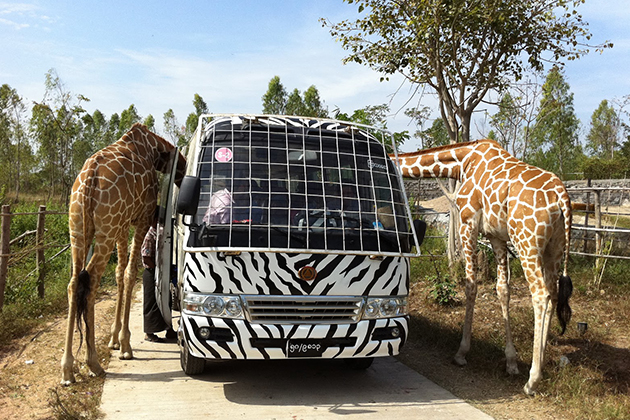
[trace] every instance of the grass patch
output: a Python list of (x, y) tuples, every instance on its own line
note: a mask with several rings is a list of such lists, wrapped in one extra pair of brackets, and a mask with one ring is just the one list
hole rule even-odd
[[(510, 317), (514, 342), (518, 355), (520, 375), (509, 377), (505, 372), (505, 335), (500, 306), (495, 290), (496, 262), (487, 254), (489, 278), (479, 282), (473, 325), (471, 349), (467, 356), (468, 365), (464, 368), (455, 367), (451, 361), (459, 346), (465, 311), (464, 285), (457, 286), (455, 303), (448, 306), (440, 305), (432, 294), (436, 272), (434, 264), (428, 257), (413, 261), (410, 299), (410, 338), (400, 357), (404, 362), (460, 397), (480, 404), (482, 409), (497, 400), (510, 400), (513, 410), (532, 414), (530, 418), (546, 418), (551, 415), (561, 418), (604, 420), (613, 419), (630, 419), (630, 320), (630, 261), (609, 260), (600, 285), (594, 285), (594, 259), (571, 256), (569, 270), (574, 286), (574, 293), (570, 302), (573, 309), (573, 318), (564, 336), (559, 335), (560, 329), (554, 315), (550, 332), (542, 383), (535, 398), (525, 397), (521, 390), (527, 380), (532, 356), (534, 319), (530, 293), (518, 260), (511, 261), (511, 294)], [(576, 327), (576, 322), (586, 322), (589, 330), (581, 336)], [(434, 249), (423, 247), (423, 254), (440, 253), (443, 242)], [(437, 260), (438, 268), (448, 274), (447, 262), (444, 258)], [(507, 413), (490, 412), (501, 417)], [(544, 412), (537, 411), (539, 407), (546, 407)]]
[[(70, 279), (71, 255), (69, 249), (52, 259), (69, 241), (67, 214), (46, 215), (46, 232), (44, 240), (46, 260), (44, 280), (45, 291), (43, 299), (38, 296), (35, 266), (35, 236), (27, 236), (10, 247), (14, 257), (10, 258), (3, 310), (0, 314), (0, 356), (7, 356), (4, 367), (4, 375), (0, 377), (0, 389), (7, 390), (14, 400), (26, 405), (36, 392), (41, 394), (39, 401), (47, 401), (53, 416), (45, 418), (70, 419), (99, 419), (99, 406), (104, 377), (90, 378), (84, 365), (76, 375), (77, 383), (70, 387), (57, 386), (59, 379), (59, 365), (65, 329), (65, 316), (68, 307), (67, 286)], [(36, 229), (36, 215), (13, 215), (11, 223), (11, 237), (16, 238), (24, 232)], [(107, 347), (109, 327), (112, 321), (107, 321), (100, 334), (104, 338), (97, 340), (99, 359), (106, 369), (110, 352)], [(97, 300), (105, 293), (109, 294), (115, 284), (115, 264), (109, 264), (101, 280), (101, 286)], [(46, 344), (43, 354), (33, 355), (39, 345), (40, 340), (53, 330), (64, 330), (56, 337)], [(39, 204), (20, 204), (12, 206), (12, 213), (37, 212)], [(33, 368), (24, 368), (23, 357), (34, 358)], [(63, 211), (63, 207), (54, 204), (46, 206), (49, 211)], [(75, 353), (76, 360), (81, 360), (84, 346), (80, 355)], [(30, 384), (24, 389), (23, 381)], [(115, 253), (110, 261), (116, 261)]]

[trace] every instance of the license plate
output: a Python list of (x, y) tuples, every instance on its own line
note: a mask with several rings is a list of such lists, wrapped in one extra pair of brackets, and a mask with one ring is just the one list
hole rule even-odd
[(326, 346), (319, 340), (300, 339), (296, 340), (289, 340), (287, 343), (287, 356), (291, 358), (296, 357), (321, 357), (326, 348)]

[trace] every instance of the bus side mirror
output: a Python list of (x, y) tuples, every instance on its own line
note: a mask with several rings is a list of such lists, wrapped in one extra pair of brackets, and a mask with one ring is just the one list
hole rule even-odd
[(201, 186), (201, 182), (200, 178), (186, 175), (183, 179), (180, 186), (176, 209), (177, 213), (184, 216), (189, 215), (194, 216), (198, 208)]
[(417, 237), (418, 244), (421, 245), (423, 242), (426, 233), (427, 225), (425, 221), (418, 219), (414, 219), (413, 222), (414, 229)]

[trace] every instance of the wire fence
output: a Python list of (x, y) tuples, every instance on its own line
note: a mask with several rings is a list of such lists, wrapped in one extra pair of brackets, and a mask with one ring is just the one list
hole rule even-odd
[[(625, 196), (630, 200), (630, 188), (620, 187), (578, 187), (567, 189), (574, 202), (574, 223), (572, 227), (572, 241), (571, 254), (595, 258), (597, 265), (602, 260), (614, 259), (623, 260), (630, 260), (630, 228), (619, 227), (619, 222), (626, 226), (630, 226), (630, 206), (612, 205), (610, 197), (616, 195), (615, 204), (622, 204)], [(37, 275), (38, 296), (44, 298), (45, 290), (44, 278), (46, 270), (46, 264), (61, 255), (70, 248), (70, 244), (45, 243), (46, 216), (67, 214), (67, 212), (47, 211), (45, 206), (40, 206), (38, 212), (25, 212), (11, 213), (10, 205), (3, 205), (0, 215), (1, 224), (0, 241), (0, 312), (4, 304), (4, 297), (9, 265), (36, 253), (35, 269), (26, 276)], [(440, 212), (430, 209), (412, 211), (412, 217), (428, 220), (430, 224), (438, 227), (437, 231), (445, 231), (448, 227), (448, 212)], [(37, 215), (37, 226), (35, 230), (26, 231), (11, 240), (11, 222), (15, 216), (32, 216)], [(12, 252), (11, 247), (28, 237), (35, 235), (35, 246)], [(58, 252), (46, 260), (45, 251), (52, 248), (61, 248)], [(426, 239), (447, 239), (447, 234), (425, 235)], [(446, 257), (446, 254), (420, 255), (434, 257)], [(580, 198), (586, 196), (585, 203), (580, 202)], [(415, 202), (414, 193), (410, 192), (410, 196)]]
[[(4, 305), (4, 298), (9, 266), (18, 262), (35, 253), (35, 269), (25, 276), (37, 275), (37, 289), (39, 298), (44, 298), (45, 292), (45, 286), (44, 279), (46, 271), (46, 264), (59, 256), (70, 248), (70, 244), (49, 243), (45, 243), (46, 221), (46, 216), (66, 214), (68, 212), (47, 211), (44, 205), (40, 206), (38, 212), (27, 212), (11, 213), (11, 209), (10, 205), (3, 205), (0, 215), (1, 224), (0, 239), (0, 313)], [(24, 232), (11, 240), (11, 223), (14, 217), (19, 216), (32, 216), (37, 215), (37, 229)], [(17, 244), (21, 241), (33, 235), (35, 236), (35, 246), (25, 248), (15, 252), (11, 252), (11, 246)], [(46, 249), (61, 248), (59, 252), (47, 259), (45, 253)]]
[[(630, 188), (622, 187), (578, 187), (567, 189), (573, 201), (574, 222), (572, 226), (572, 241), (571, 254), (590, 257), (597, 259), (609, 259), (630, 260), (630, 229), (619, 225), (630, 226), (630, 205), (623, 205), (624, 198), (630, 202)], [(439, 231), (447, 231), (449, 220), (449, 212), (439, 212), (432, 209), (414, 210), (413, 218), (422, 218)], [(435, 239), (448, 239), (446, 234), (426, 236), (424, 237)], [(436, 255), (432, 257), (446, 257), (446, 254)], [(587, 202), (581, 202), (585, 195)], [(610, 198), (614, 196), (614, 201)], [(412, 201), (417, 200), (412, 197)]]

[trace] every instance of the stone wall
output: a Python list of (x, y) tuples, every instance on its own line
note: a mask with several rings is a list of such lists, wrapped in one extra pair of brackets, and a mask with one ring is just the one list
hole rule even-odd
[[(600, 192), (600, 198), (602, 206), (626, 206), (630, 207), (630, 180), (626, 179), (610, 179), (608, 180), (591, 180), (591, 187), (602, 188), (609, 188), (610, 190)], [(588, 193), (585, 191), (578, 191), (577, 188), (587, 188), (588, 181), (567, 181), (565, 184), (573, 201), (584, 203), (588, 202)], [(595, 199), (592, 192), (590, 195), (590, 203), (593, 203)]]
[[(630, 206), (630, 180), (626, 179), (614, 179), (612, 180), (591, 180), (591, 187), (611, 188), (615, 189), (622, 188), (629, 188), (626, 190), (619, 190), (601, 191), (601, 205), (620, 206)], [(404, 182), (408, 197), (412, 202), (419, 201), (428, 201), (442, 196), (442, 190), (439, 188), (437, 179), (428, 179), (410, 180), (406, 179)], [(583, 188), (587, 186), (587, 181), (567, 181), (565, 184), (572, 199), (576, 202), (587, 203), (587, 192), (575, 190), (578, 188)], [(590, 203), (594, 203), (594, 198), (591, 193)]]

